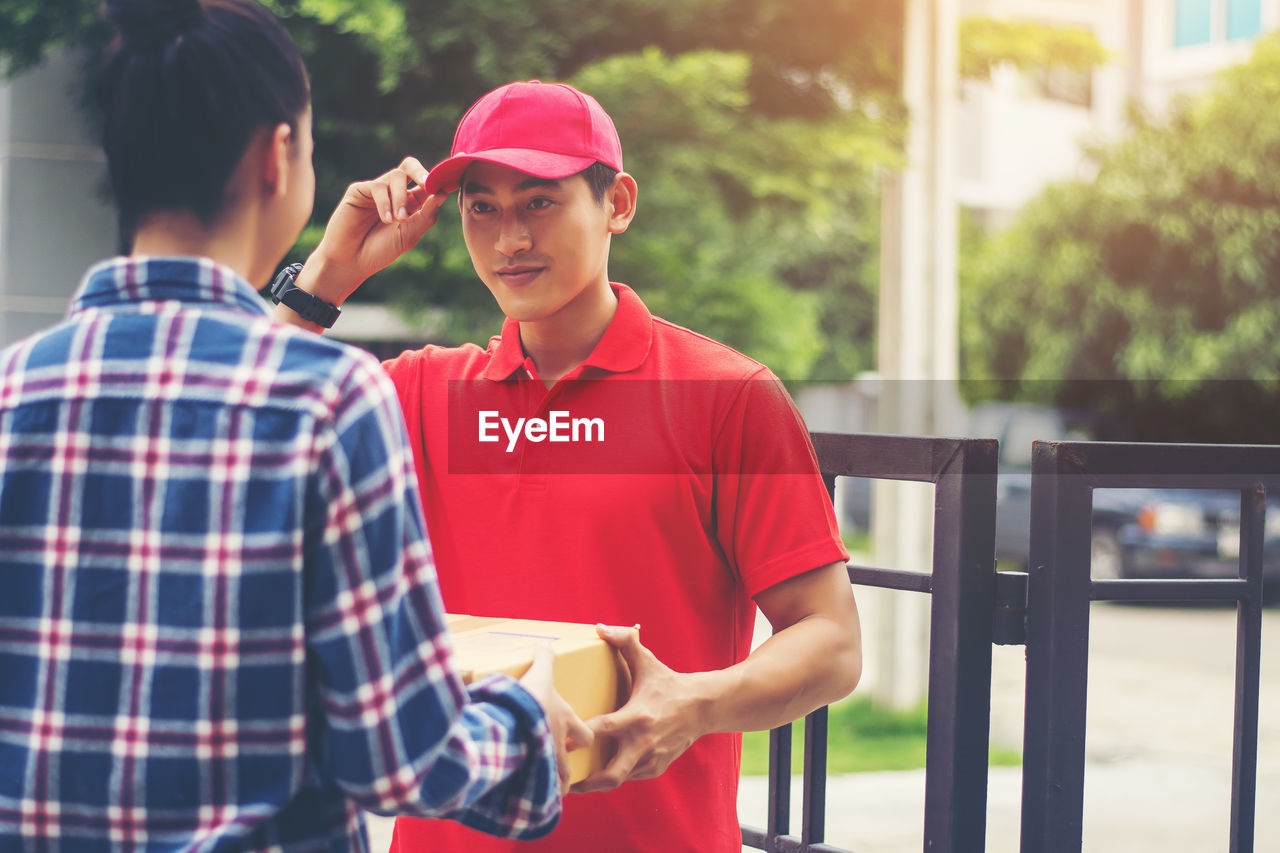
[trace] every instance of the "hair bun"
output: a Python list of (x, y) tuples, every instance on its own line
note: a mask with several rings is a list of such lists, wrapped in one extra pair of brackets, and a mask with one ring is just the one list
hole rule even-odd
[(107, 19), (119, 31), (126, 46), (142, 48), (161, 46), (192, 28), (203, 19), (203, 8), (200, 0), (107, 0)]

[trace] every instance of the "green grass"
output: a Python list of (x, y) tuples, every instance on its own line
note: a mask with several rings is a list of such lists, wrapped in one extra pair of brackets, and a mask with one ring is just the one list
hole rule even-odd
[(852, 554), (869, 555), (873, 553), (873, 544), (870, 531), (855, 528), (848, 531), (841, 531), (841, 538), (846, 549)]
[[(926, 725), (926, 709), (924, 705), (908, 711), (891, 710), (872, 703), (870, 699), (858, 697), (832, 705), (829, 717), (827, 770), (829, 774), (890, 770), (906, 770), (925, 767)], [(749, 732), (743, 736), (742, 775), (765, 775), (768, 771), (768, 732)], [(803, 771), (803, 720), (792, 726), (792, 773), (797, 774)], [(992, 766), (1018, 766), (1022, 761), (1016, 751), (993, 746), (989, 754)]]

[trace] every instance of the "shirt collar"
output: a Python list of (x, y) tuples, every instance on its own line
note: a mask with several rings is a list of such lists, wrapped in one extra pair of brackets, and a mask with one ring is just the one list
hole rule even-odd
[[(618, 307), (604, 334), (583, 364), (616, 373), (628, 372), (639, 367), (648, 355), (652, 341), (653, 327), (651, 314), (636, 293), (624, 284), (609, 283), (618, 298)], [(526, 357), (521, 346), (518, 321), (506, 318), (501, 335), (490, 341), (491, 358), (484, 374), (487, 379), (498, 381), (507, 379), (524, 365)]]
[(219, 304), (262, 315), (268, 315), (267, 307), (255, 288), (231, 268), (207, 258), (156, 256), (124, 256), (106, 260), (89, 269), (71, 302), (71, 312), (148, 301), (172, 301)]

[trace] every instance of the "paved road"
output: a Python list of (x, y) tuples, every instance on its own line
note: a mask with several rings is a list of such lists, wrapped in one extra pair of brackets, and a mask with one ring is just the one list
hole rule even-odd
[[(1087, 853), (1154, 853), (1216, 851), (1228, 849), (1232, 741), (1235, 613), (1227, 608), (1142, 607), (1095, 604), (1092, 609), (1084, 837)], [(858, 853), (919, 853), (922, 849), (923, 771), (843, 775), (829, 779), (827, 841)], [(1280, 631), (1280, 610), (1270, 610), (1264, 616), (1256, 851), (1280, 850)], [(996, 647), (993, 665), (992, 739), (1020, 749), (1025, 651), (1020, 647)], [(1017, 768), (994, 768), (990, 778), (987, 853), (1013, 853), (1018, 850), (1020, 774)], [(747, 823), (762, 825), (766, 792), (763, 778), (743, 780), (739, 812)], [(372, 830), (375, 851), (385, 851), (390, 838), (390, 821), (375, 821)], [(793, 812), (799, 814), (799, 780)]]
[[(1232, 742), (1235, 614), (1233, 609), (1094, 605), (1092, 611), (1083, 849), (1089, 853), (1196, 853), (1228, 850)], [(829, 780), (827, 842), (861, 853), (921, 853), (924, 772), (843, 775)], [(1264, 614), (1256, 852), (1280, 850), (1280, 639), (1280, 610)], [(1025, 659), (1022, 647), (996, 647), (993, 663), (992, 740), (1020, 749)], [(987, 853), (1015, 853), (1018, 849), (1021, 780), (1018, 768), (994, 768), (989, 785)], [(766, 796), (761, 782), (747, 780), (740, 799), (741, 814), (762, 815)]]

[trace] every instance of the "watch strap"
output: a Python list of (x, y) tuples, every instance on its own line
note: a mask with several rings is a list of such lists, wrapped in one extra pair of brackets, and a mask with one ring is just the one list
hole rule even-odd
[(269, 288), (273, 303), (286, 305), (305, 320), (325, 328), (331, 328), (341, 314), (341, 308), (296, 286), (296, 278), (304, 266), (300, 262), (285, 266), (277, 275)]

